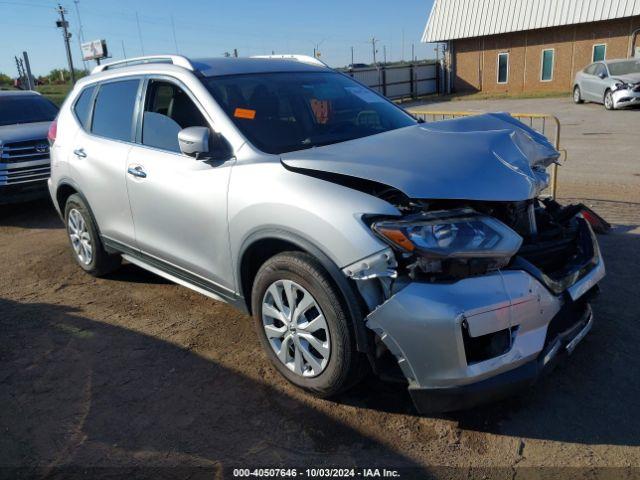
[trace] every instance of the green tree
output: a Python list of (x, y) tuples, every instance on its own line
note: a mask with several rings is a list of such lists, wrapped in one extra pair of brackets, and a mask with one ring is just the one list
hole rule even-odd
[(0, 85), (11, 85), (14, 83), (13, 82), (12, 78), (5, 74), (0, 72)]

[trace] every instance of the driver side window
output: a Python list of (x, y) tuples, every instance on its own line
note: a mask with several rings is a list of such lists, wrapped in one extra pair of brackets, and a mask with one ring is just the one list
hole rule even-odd
[(208, 123), (198, 108), (188, 95), (178, 86), (170, 82), (159, 80), (151, 80), (148, 84), (142, 126), (142, 144), (169, 151), (179, 153), (178, 133), (184, 128), (196, 126), (209, 127)]

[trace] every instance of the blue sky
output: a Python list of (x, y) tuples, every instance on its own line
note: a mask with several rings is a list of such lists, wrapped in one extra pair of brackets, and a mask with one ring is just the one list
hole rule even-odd
[[(379, 59), (383, 58), (383, 46), (387, 46), (387, 60), (399, 60), (403, 55), (403, 30), (404, 34), (404, 59), (411, 59), (411, 44), (415, 44), (416, 56), (421, 59), (434, 57), (433, 45), (420, 44), (420, 40), (433, 0), (366, 1), (362, 0), (323, 0), (314, 2), (303, 0), (178, 0), (78, 0), (85, 41), (105, 38), (114, 59), (123, 58), (123, 46), (127, 57), (145, 54), (174, 53), (176, 48), (171, 27), (172, 16), (179, 53), (192, 57), (217, 56), (237, 48), (241, 56), (272, 53), (297, 53), (312, 54), (314, 45), (318, 44), (324, 61), (333, 66), (343, 66), (351, 62), (351, 45), (355, 52), (355, 62), (370, 62), (372, 58), (371, 36), (376, 36)], [(67, 65), (61, 32), (55, 26), (57, 1), (49, 0), (0, 0), (0, 71), (15, 77), (16, 71), (13, 57), (26, 49), (30, 56), (33, 73), (37, 75)], [(60, 3), (67, 8), (72, 35), (72, 49), (75, 65), (82, 65), (78, 40), (78, 18), (73, 0), (64, 0)], [(140, 22), (142, 46), (138, 32), (136, 11)]]

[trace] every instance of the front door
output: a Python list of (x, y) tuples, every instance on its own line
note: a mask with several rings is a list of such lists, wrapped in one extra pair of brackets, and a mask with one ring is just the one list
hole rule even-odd
[(193, 126), (211, 127), (193, 95), (177, 83), (163, 79), (150, 79), (145, 86), (144, 106), (138, 143), (130, 151), (127, 167), (127, 185), (134, 222), (137, 248), (147, 255), (182, 273), (192, 274), (215, 284), (230, 293), (234, 285), (229, 250), (227, 220), (227, 189), (233, 160), (203, 162), (180, 153), (177, 136), (181, 129)]

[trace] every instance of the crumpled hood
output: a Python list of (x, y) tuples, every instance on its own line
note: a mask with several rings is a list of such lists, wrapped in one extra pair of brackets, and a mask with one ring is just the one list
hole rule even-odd
[(494, 113), (417, 125), (332, 145), (283, 154), (281, 160), (288, 168), (332, 173), (374, 181), (394, 187), (413, 199), (459, 199), (489, 201), (518, 201), (534, 198), (547, 186), (548, 176), (543, 169), (557, 160), (559, 154), (544, 136), (505, 113)]
[(640, 83), (640, 73), (630, 73), (632, 74), (618, 75), (611, 77), (615, 80), (618, 80), (628, 84), (634, 85), (635, 84)]

